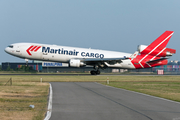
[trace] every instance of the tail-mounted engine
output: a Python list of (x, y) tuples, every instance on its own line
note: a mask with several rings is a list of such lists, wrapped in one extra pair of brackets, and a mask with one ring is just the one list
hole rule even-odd
[(148, 46), (143, 45), (139, 45), (138, 48), (139, 53), (142, 54), (148, 54), (154, 56), (160, 57), (173, 56), (171, 55), (176, 53), (176, 50), (175, 49), (167, 48), (161, 48), (163, 49), (157, 48), (152, 48)]

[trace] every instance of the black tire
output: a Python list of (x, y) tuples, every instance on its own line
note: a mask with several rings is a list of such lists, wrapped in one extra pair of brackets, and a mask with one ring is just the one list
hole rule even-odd
[(92, 70), (90, 73), (92, 74), (90, 75), (96, 75), (96, 71)]
[(100, 71), (98, 70), (96, 71), (95, 71), (98, 76), (100, 73)]

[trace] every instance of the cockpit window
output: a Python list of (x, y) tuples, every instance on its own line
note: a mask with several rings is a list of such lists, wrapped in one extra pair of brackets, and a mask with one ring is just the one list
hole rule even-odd
[(12, 48), (13, 48), (13, 45), (10, 45), (7, 47)]

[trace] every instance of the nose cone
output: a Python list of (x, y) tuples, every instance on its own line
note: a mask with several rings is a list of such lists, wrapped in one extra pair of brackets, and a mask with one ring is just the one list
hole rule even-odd
[(10, 45), (4, 49), (5, 52), (9, 54), (15, 53), (14, 52), (14, 50), (13, 45)]
[(6, 53), (9, 53), (9, 50), (7, 46), (4, 50)]

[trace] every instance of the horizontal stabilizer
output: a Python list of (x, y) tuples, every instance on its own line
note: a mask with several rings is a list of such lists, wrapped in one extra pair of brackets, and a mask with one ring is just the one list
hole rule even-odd
[(152, 60), (151, 60), (145, 63), (147, 63), (151, 64), (150, 63), (158, 62), (169, 58), (167, 57), (163, 57), (163, 58)]

